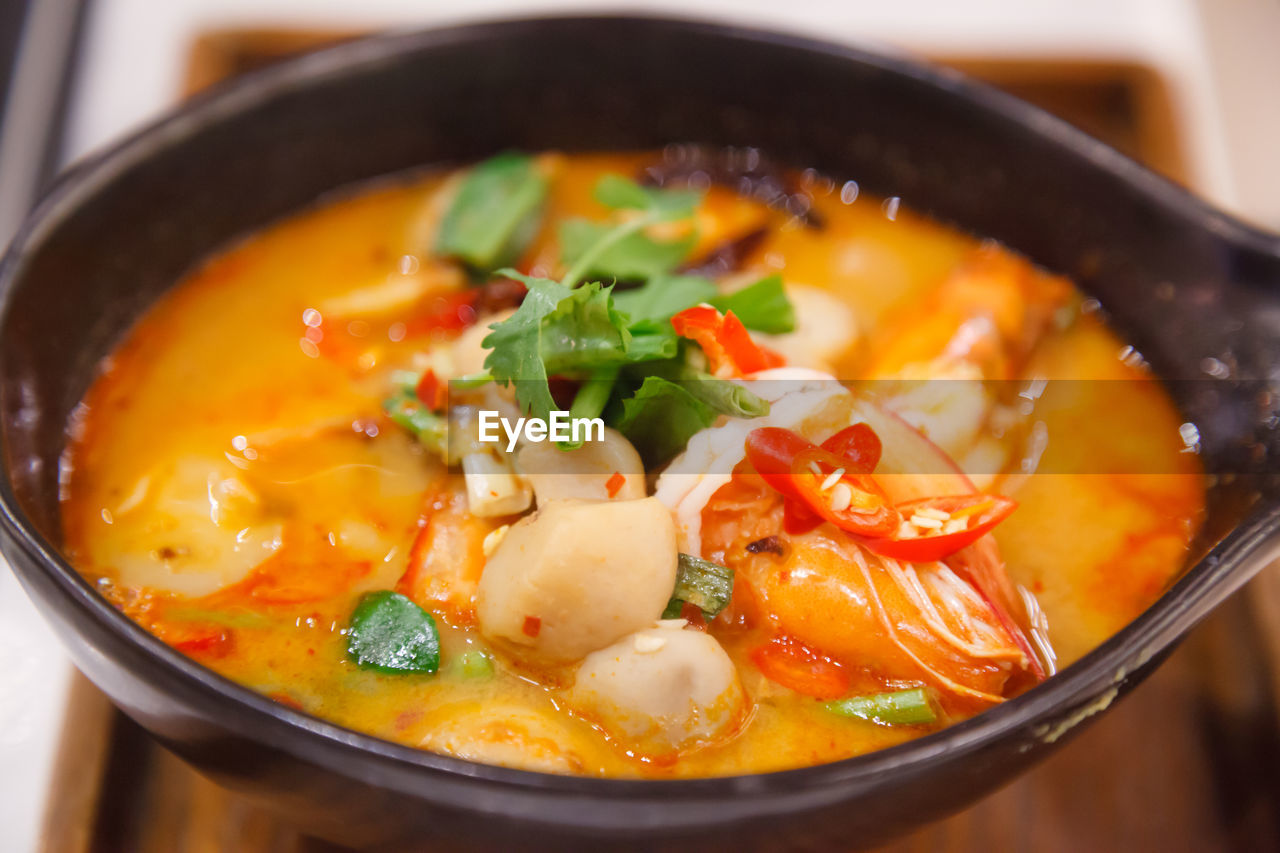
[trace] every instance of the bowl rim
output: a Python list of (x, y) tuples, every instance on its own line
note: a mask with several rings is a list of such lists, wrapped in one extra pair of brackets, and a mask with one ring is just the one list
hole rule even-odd
[[(5, 535), (85, 618), (153, 661), (181, 688), (206, 700), (221, 726), (239, 736), (258, 742), (269, 732), (274, 747), (299, 759), (409, 794), (422, 795), (422, 785), (432, 785), (429, 797), (464, 809), (563, 824), (539, 799), (566, 795), (647, 809), (641, 816), (650, 828), (668, 830), (835, 803), (893, 773), (908, 776), (927, 773), (933, 761), (971, 756), (1003, 739), (1021, 735), (1029, 752), (1038, 740), (1052, 744), (1111, 703), (1129, 676), (1155, 658), (1280, 551), (1280, 502), (1262, 502), (1134, 620), (1086, 655), (1034, 689), (963, 722), (895, 746), (825, 764), (769, 772), (687, 779), (646, 779), (567, 776), (481, 764), (388, 741), (282, 705), (207, 668), (170, 647), (112, 606), (40, 533), (18, 505), (7, 461), (1, 460), (0, 525)], [(97, 191), (157, 151), (176, 146), (210, 124), (292, 90), (358, 70), (396, 62), (403, 55), (501, 37), (517, 29), (525, 37), (543, 27), (609, 25), (675, 29), (742, 46), (779, 46), (876, 68), (941, 90), (1065, 150), (1133, 187), (1161, 207), (1172, 209), (1235, 245), (1280, 257), (1280, 238), (1231, 217), (1068, 124), (1020, 100), (951, 71), (906, 58), (771, 29), (759, 29), (689, 17), (619, 14), (495, 18), (445, 27), (374, 34), (267, 67), (213, 88), (65, 170), (20, 228), (0, 262), (0, 327), (9, 322), (13, 293), (36, 246)], [(619, 823), (611, 811), (577, 808), (571, 822), (580, 827), (613, 828)], [(479, 800), (463, 780), (493, 789)], [(711, 821), (704, 806), (716, 806)]]

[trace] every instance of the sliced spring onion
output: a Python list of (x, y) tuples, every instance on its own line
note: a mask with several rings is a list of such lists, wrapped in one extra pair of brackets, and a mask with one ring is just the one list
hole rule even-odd
[(481, 372), (469, 374), (449, 380), (450, 386), (459, 390), (470, 390), (481, 387), (488, 383), (493, 381), (493, 377), (487, 372)]
[(491, 677), (494, 673), (494, 665), (492, 657), (484, 651), (473, 649), (465, 652), (457, 658), (456, 669), (464, 677), (474, 679), (482, 679)]
[(431, 411), (417, 399), (412, 390), (399, 392), (383, 401), (383, 408), (391, 420), (411, 433), (429, 449), (444, 457), (447, 450), (448, 423), (446, 418)]
[(389, 590), (380, 590), (364, 595), (352, 614), (348, 634), (348, 655), (359, 667), (390, 674), (435, 673), (439, 666), (439, 637), (433, 617), (407, 597)]
[[(600, 416), (609, 400), (618, 377), (619, 369), (615, 364), (594, 370), (592, 374), (579, 388), (570, 407), (570, 417), (575, 420), (596, 418)], [(581, 446), (582, 440), (559, 442), (558, 446), (563, 450), (572, 450)]]
[(724, 566), (687, 554), (681, 553), (678, 558), (678, 568), (676, 582), (672, 596), (662, 618), (679, 618), (684, 602), (699, 607), (707, 621), (713, 619), (729, 604), (733, 592), (734, 571)]
[(466, 178), (440, 224), (435, 246), (438, 253), (460, 259), (479, 271), (488, 272), (515, 261), (536, 234), (548, 188), (548, 180), (539, 170), (533, 158), (519, 153), (504, 153), (476, 165)]
[(829, 702), (824, 706), (828, 711), (842, 716), (853, 717), (888, 725), (906, 725), (932, 723), (937, 720), (937, 713), (925, 688), (913, 688), (905, 690), (860, 696)]

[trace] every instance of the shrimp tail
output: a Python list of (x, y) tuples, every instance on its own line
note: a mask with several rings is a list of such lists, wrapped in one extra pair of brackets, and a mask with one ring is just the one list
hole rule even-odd
[(948, 559), (945, 563), (971, 586), (986, 602), (995, 616), (1026, 657), (1028, 671), (1037, 685), (1047, 677), (1046, 667), (1030, 640), (1031, 625), (1026, 609), (1013, 587), (1006, 573), (993, 538), (987, 536)]

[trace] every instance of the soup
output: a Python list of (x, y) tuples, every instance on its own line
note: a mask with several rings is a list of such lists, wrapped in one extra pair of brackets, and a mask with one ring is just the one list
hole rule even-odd
[(819, 174), (772, 169), (756, 152), (674, 148), (663, 153), (502, 155), (463, 170), (409, 175), (342, 193), (222, 251), (173, 288), (112, 352), (73, 418), (62, 471), (64, 536), (74, 563), (127, 615), (196, 661), (281, 703), (389, 740), (472, 760), (557, 773), (666, 778), (763, 772), (829, 762), (920, 737), (1021, 694), (1098, 645), (1153, 602), (1182, 569), (1203, 510), (1203, 475), (1177, 412), (1159, 384), (1073, 285), (1012, 253)]

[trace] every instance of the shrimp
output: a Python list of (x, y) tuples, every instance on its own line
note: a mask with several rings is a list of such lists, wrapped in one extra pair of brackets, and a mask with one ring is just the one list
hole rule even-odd
[(926, 300), (912, 303), (897, 319), (885, 323), (875, 336), (871, 350), (874, 355), (863, 374), (869, 378), (931, 378), (963, 363), (976, 367), (983, 378), (995, 380), (1012, 379), (1072, 292), (1069, 281), (1037, 270), (1029, 262), (992, 246), (975, 250)]
[(485, 562), (484, 539), (507, 519), (474, 516), (469, 512), (467, 493), (460, 477), (451, 476), (441, 488), (428, 494), (419, 529), (411, 548), (407, 567), (395, 589), (425, 608), (433, 611), (452, 623), (462, 626), (475, 624), (475, 594)]
[[(752, 609), (781, 633), (842, 664), (868, 671), (885, 686), (921, 682), (936, 688), (949, 710), (970, 713), (1000, 702), (1004, 697), (1044, 678), (1044, 671), (1020, 622), (1026, 617), (990, 536), (941, 563), (912, 564), (878, 556), (827, 526), (793, 537), (782, 532), (782, 499), (742, 469), (709, 500), (702, 516), (703, 554), (733, 567), (752, 593)], [(770, 552), (748, 546), (766, 536), (781, 544)]]
[(865, 378), (878, 381), (884, 407), (898, 414), (968, 468), (981, 470), (980, 483), (987, 484), (1007, 460), (1007, 449), (984, 434), (997, 409), (997, 397), (989, 383), (1017, 378), (1035, 346), (1071, 295), (1068, 281), (1042, 272), (1025, 260), (993, 248), (978, 249), (947, 278), (930, 298), (913, 304), (900, 317), (885, 324), (871, 344), (873, 356), (865, 369)]

